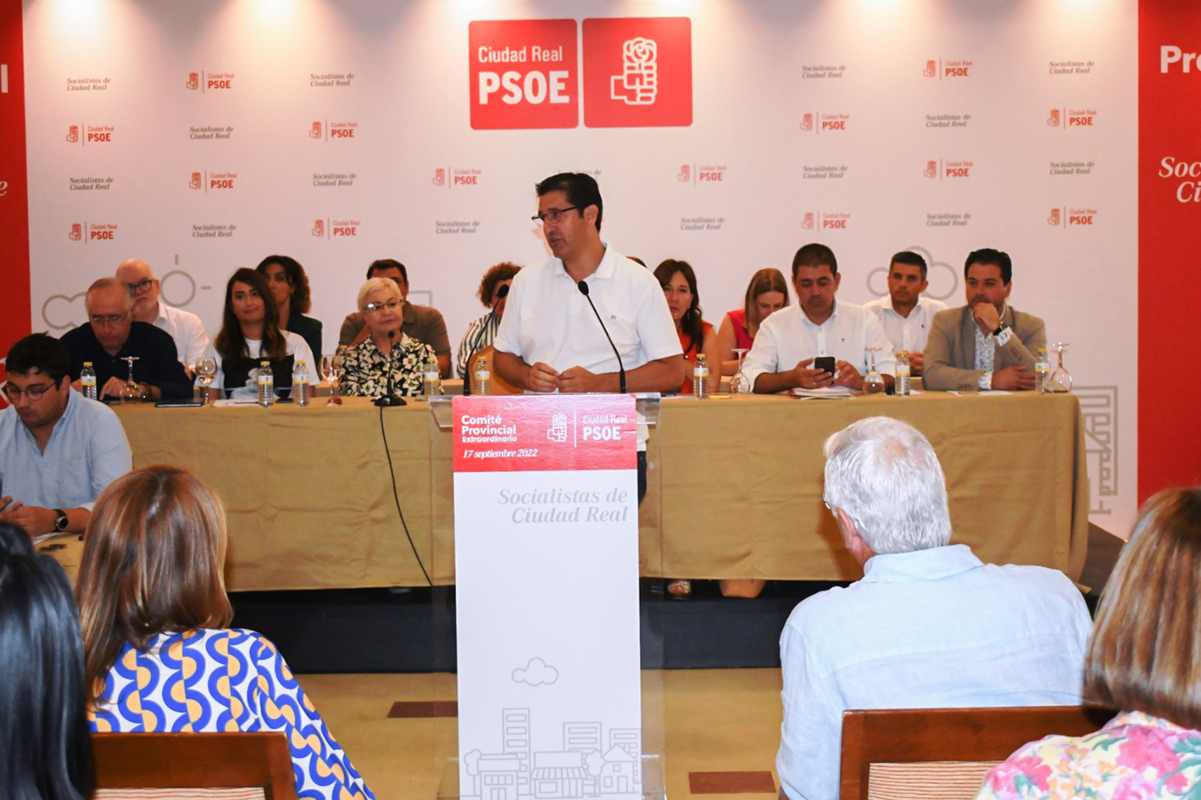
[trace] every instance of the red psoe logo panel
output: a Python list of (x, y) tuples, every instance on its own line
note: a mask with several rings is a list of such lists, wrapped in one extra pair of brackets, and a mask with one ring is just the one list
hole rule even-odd
[(579, 90), (576, 21), (571, 19), (551, 20), (473, 21), (469, 26), (470, 123), (473, 129), (577, 128), (579, 117)]
[(583, 20), (584, 86), (584, 114), (586, 127), (649, 127), (688, 126), (692, 124), (691, 22), (687, 17), (662, 17), (658, 18), (619, 18), (587, 19)]

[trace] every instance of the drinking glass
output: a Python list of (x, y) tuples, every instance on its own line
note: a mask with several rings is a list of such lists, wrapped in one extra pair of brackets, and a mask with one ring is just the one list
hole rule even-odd
[(1051, 345), (1051, 350), (1056, 353), (1056, 366), (1046, 379), (1047, 391), (1055, 393), (1063, 393), (1070, 392), (1072, 387), (1072, 377), (1064, 365), (1064, 353), (1069, 347), (1069, 343), (1063, 342), (1058, 342)]
[(198, 360), (194, 366), (194, 371), (197, 375), (195, 384), (197, 400), (203, 404), (209, 403), (208, 391), (211, 387), (217, 372), (217, 363), (215, 357), (207, 356)]
[(732, 394), (751, 391), (751, 387), (747, 386), (742, 374), (743, 361), (748, 349), (737, 347), (733, 349), (738, 359), (738, 366), (735, 375), (730, 378), (729, 391)]
[(877, 370), (876, 365), (876, 354), (880, 348), (878, 347), (866, 347), (865, 352), (867, 364), (867, 371), (863, 379), (863, 394), (881, 394), (885, 392), (886, 386), (884, 379)]
[(340, 381), (343, 373), (344, 363), (345, 347), (341, 346), (331, 355), (322, 356), (322, 371), (330, 385), (330, 403), (340, 403)]
[(128, 371), (128, 379), (122, 392), (121, 401), (126, 402), (137, 401), (143, 399), (144, 388), (136, 381), (134, 370), (134, 363), (141, 357), (133, 356), (119, 357), (127, 363)]

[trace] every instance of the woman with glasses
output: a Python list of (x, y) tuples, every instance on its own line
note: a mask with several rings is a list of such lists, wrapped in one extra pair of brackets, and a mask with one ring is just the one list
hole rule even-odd
[(403, 298), (395, 282), (387, 278), (369, 278), (358, 291), (357, 306), (363, 316), (369, 334), (361, 343), (345, 351), (341, 387), (343, 395), (371, 397), (392, 396), (415, 396), (422, 394), (424, 365), (432, 359), (436, 363), (435, 351), (431, 346), (411, 338), (401, 331), (403, 320)]
[(262, 359), (270, 362), (276, 388), (290, 387), (295, 362), (303, 359), (310, 386), (318, 382), (315, 362), (309, 346), (300, 335), (281, 329), (276, 306), (271, 299), (267, 283), (259, 272), (248, 268), (240, 268), (230, 277), (226, 288), (222, 328), (215, 341), (215, 349), (219, 366), (212, 390), (218, 397), (222, 393), (236, 400), (253, 400), (257, 398), (257, 386), (249, 379), (251, 370), (259, 368)]
[(302, 265), (295, 259), (285, 255), (269, 255), (261, 261), (255, 269), (265, 278), (272, 300), (276, 306), (278, 317), (284, 330), (299, 334), (309, 346), (311, 352), (319, 364), (321, 358), (323, 327), (321, 321), (308, 315), (311, 307), (311, 293), (307, 275)]

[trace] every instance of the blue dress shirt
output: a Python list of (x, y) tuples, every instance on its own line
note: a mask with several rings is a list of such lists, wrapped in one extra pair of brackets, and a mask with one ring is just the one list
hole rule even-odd
[(863, 579), (845, 588), (834, 588), (809, 597), (794, 609), (781, 635), (783, 723), (776, 765), (783, 791), (793, 800), (834, 800), (838, 796), (842, 711), (851, 709), (1044, 705), (1080, 703), (1084, 657), (1091, 621), (1079, 590), (1061, 572), (1043, 567), (984, 564), (963, 544), (905, 553), (876, 555), (867, 561)]

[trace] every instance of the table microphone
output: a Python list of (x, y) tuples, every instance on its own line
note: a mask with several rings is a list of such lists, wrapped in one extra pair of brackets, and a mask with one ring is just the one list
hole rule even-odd
[[(469, 354), (466, 360), (467, 374), (463, 376), (463, 395), (469, 397), (472, 393), (471, 385), (472, 373), (472, 360), (478, 350), (484, 335), (492, 323), (495, 317), (495, 307), (493, 307), (474, 338), (469, 350)], [(507, 297), (510, 289), (510, 285), (503, 285), (497, 292), (497, 300)]]
[(585, 281), (581, 280), (577, 284), (580, 293), (584, 295), (597, 318), (607, 339), (613, 350), (618, 362), (619, 370), (619, 392), (624, 395), (627, 391), (626, 380), (626, 375), (619, 352), (612, 340), (601, 317), (589, 295), (589, 286)]
[(392, 345), (388, 356), (387, 391), (386, 395), (375, 398), (373, 402), (376, 407), (393, 407), (406, 405), (406, 401), (402, 398), (394, 395), (394, 387), (393, 364), (395, 353), (395, 343), (397, 331), (391, 329), (388, 333), (388, 340)]

